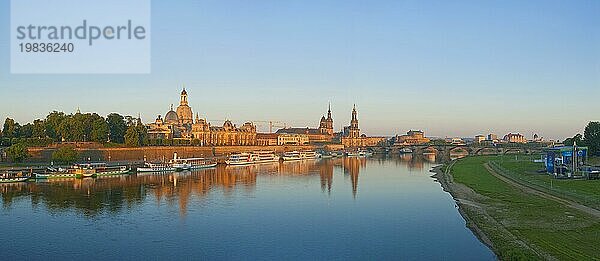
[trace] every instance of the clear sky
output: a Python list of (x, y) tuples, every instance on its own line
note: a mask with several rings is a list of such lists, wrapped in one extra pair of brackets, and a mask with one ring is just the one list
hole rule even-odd
[(42, 117), (52, 110), (74, 112), (78, 106), (84, 112), (98, 112), (103, 115), (113, 112), (129, 115), (141, 114), (145, 122), (153, 121), (159, 113), (164, 116), (171, 103), (177, 104), (182, 85), (186, 85), (193, 111), (210, 120), (230, 119), (239, 124), (248, 120), (279, 120), (298, 127), (316, 126), (331, 100), (336, 131), (349, 122), (352, 104), (357, 103), (361, 130), (370, 135), (390, 135), (403, 133), (410, 129), (422, 129), (430, 136), (472, 136), (477, 134), (519, 132), (530, 138), (534, 132), (546, 137), (562, 139), (582, 130), (589, 120), (600, 120), (600, 1), (291, 1), (191, 1), (152, 1), (152, 73), (144, 75), (10, 75), (9, 42), (10, 9), (8, 0), (0, 1), (0, 118), (12, 117), (21, 123)]

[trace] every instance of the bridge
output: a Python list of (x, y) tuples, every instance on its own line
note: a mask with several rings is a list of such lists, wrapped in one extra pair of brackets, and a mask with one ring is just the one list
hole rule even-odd
[(519, 145), (513, 144), (502, 146), (504, 145), (496, 145), (498, 146), (476, 144), (466, 145), (444, 144), (424, 144), (422, 145), (398, 145), (382, 146), (375, 148), (376, 151), (390, 153), (390, 154), (401, 153), (408, 153), (402, 151), (407, 149), (414, 154), (424, 154), (434, 153), (440, 156), (450, 156), (450, 154), (483, 155), (521, 154), (532, 154), (541, 153), (543, 147), (535, 147), (524, 145)]

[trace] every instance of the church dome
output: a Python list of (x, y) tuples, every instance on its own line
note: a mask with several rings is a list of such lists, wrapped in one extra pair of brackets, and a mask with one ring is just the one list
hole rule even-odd
[(177, 124), (179, 120), (178, 118), (178, 114), (174, 111), (171, 109), (165, 116), (164, 120), (166, 123), (173, 124)]
[(181, 105), (177, 107), (177, 113), (176, 113), (179, 120), (184, 124), (189, 124), (193, 123), (193, 114), (191, 109), (192, 108), (186, 105)]

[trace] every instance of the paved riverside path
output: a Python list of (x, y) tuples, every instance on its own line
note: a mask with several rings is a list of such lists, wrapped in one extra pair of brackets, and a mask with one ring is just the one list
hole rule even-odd
[(512, 186), (519, 188), (521, 190), (531, 194), (537, 195), (544, 198), (552, 200), (567, 206), (581, 211), (589, 214), (597, 218), (600, 218), (600, 210), (595, 209), (584, 205), (582, 205), (573, 201), (558, 197), (544, 192), (522, 184), (514, 181), (511, 179), (498, 173), (491, 168), (488, 163), (483, 164), (488, 171), (488, 172), (497, 178), (507, 183)]

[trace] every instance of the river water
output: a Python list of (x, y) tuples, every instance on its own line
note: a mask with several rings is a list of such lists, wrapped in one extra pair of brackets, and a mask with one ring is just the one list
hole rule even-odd
[(495, 258), (492, 252), (475, 237), (465, 224), (452, 199), (431, 176), (429, 170), (435, 163), (408, 155), (382, 158), (343, 158), (230, 167), (223, 166), (199, 171), (162, 174), (143, 174), (112, 177), (30, 182), (18, 184), (0, 184), (2, 203), (0, 222), (3, 260), (26, 259), (116, 259), (170, 260), (181, 259), (238, 260), (242, 259), (313, 260), (416, 260), (491, 260)]

